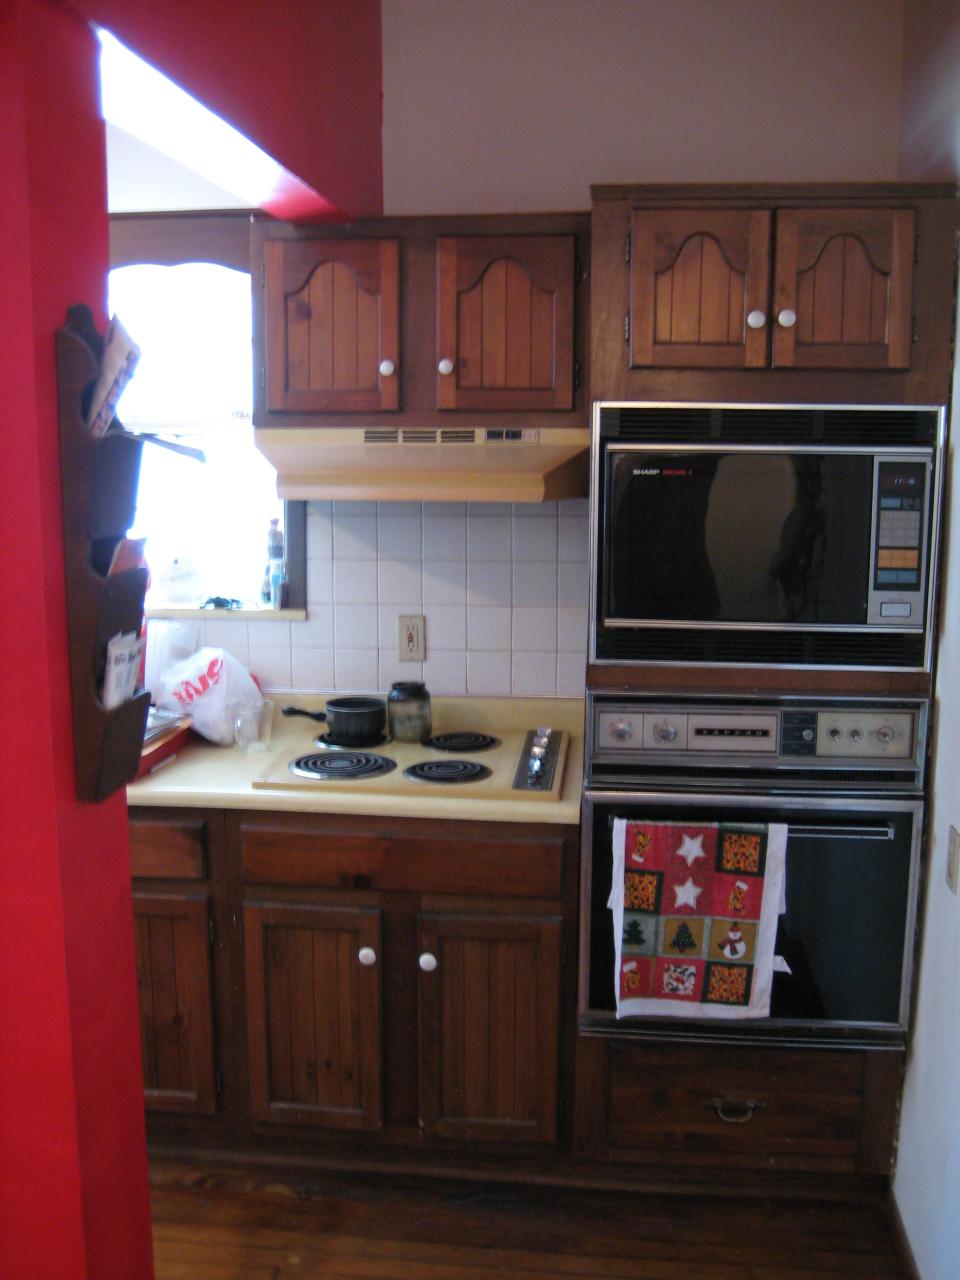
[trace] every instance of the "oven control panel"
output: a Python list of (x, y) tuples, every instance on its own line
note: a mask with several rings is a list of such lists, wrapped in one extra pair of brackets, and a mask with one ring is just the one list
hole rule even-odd
[(717, 700), (662, 702), (640, 695), (625, 698), (594, 693), (590, 699), (591, 756), (596, 760), (631, 765), (672, 761), (689, 767), (724, 760), (789, 769), (816, 762), (829, 769), (841, 766), (883, 768), (885, 763), (920, 767), (927, 706), (922, 702), (789, 699), (751, 703)]

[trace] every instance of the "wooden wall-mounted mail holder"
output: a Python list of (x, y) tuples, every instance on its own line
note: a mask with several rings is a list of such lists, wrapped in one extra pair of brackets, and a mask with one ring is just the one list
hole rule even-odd
[(102, 357), (102, 341), (88, 307), (80, 305), (69, 309), (67, 324), (56, 335), (66, 579), (77, 796), (82, 800), (99, 801), (131, 781), (138, 769), (149, 705), (149, 693), (143, 692), (109, 711), (99, 699), (107, 642), (117, 633), (140, 632), (148, 572), (140, 567), (108, 575), (114, 552), (134, 519), (142, 442), (122, 432), (109, 432), (98, 438), (89, 433), (84, 414)]

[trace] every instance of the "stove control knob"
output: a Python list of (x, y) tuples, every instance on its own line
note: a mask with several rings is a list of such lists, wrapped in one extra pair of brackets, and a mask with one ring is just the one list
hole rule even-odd
[(620, 719), (612, 726), (611, 731), (612, 736), (617, 740), (622, 742), (630, 739), (633, 735), (633, 728), (632, 723), (628, 720)]
[(677, 737), (678, 732), (676, 727), (668, 722), (664, 722), (655, 724), (653, 730), (654, 739), (658, 742), (667, 743), (673, 742)]
[(375, 950), (367, 945), (358, 950), (358, 961), (362, 966), (367, 967), (374, 965), (377, 958)]
[(830, 728), (829, 735), (832, 741), (839, 741), (842, 736), (842, 731), (837, 727)]
[(815, 738), (815, 734), (814, 730), (810, 728), (807, 728), (802, 731), (801, 737), (804, 742), (812, 742)]
[(879, 742), (885, 746), (892, 742), (896, 737), (896, 731), (891, 725), (882, 725), (876, 729), (876, 736)]
[(852, 741), (857, 742), (861, 741), (863, 736), (862, 730), (856, 727), (851, 729), (849, 735)]
[(437, 957), (431, 953), (425, 952), (419, 956), (418, 963), (421, 970), (425, 972), (431, 972), (435, 971), (438, 965)]

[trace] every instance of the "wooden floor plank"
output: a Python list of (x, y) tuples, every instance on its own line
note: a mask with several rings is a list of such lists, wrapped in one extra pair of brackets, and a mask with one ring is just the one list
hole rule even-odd
[(905, 1278), (886, 1211), (878, 1202), (802, 1202), (513, 1187), (358, 1175), (278, 1178), (267, 1172), (165, 1164), (152, 1168), (156, 1280), (387, 1280), (479, 1280), (503, 1275), (519, 1280), (690, 1280), (691, 1275), (713, 1280), (811, 1280), (815, 1277), (890, 1280)]

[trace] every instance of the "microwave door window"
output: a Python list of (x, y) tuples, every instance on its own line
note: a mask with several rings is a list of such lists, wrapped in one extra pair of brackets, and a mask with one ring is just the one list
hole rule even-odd
[(713, 451), (704, 453), (610, 454), (607, 617), (656, 620), (779, 623), (863, 624), (866, 620), (873, 472), (869, 456)]

